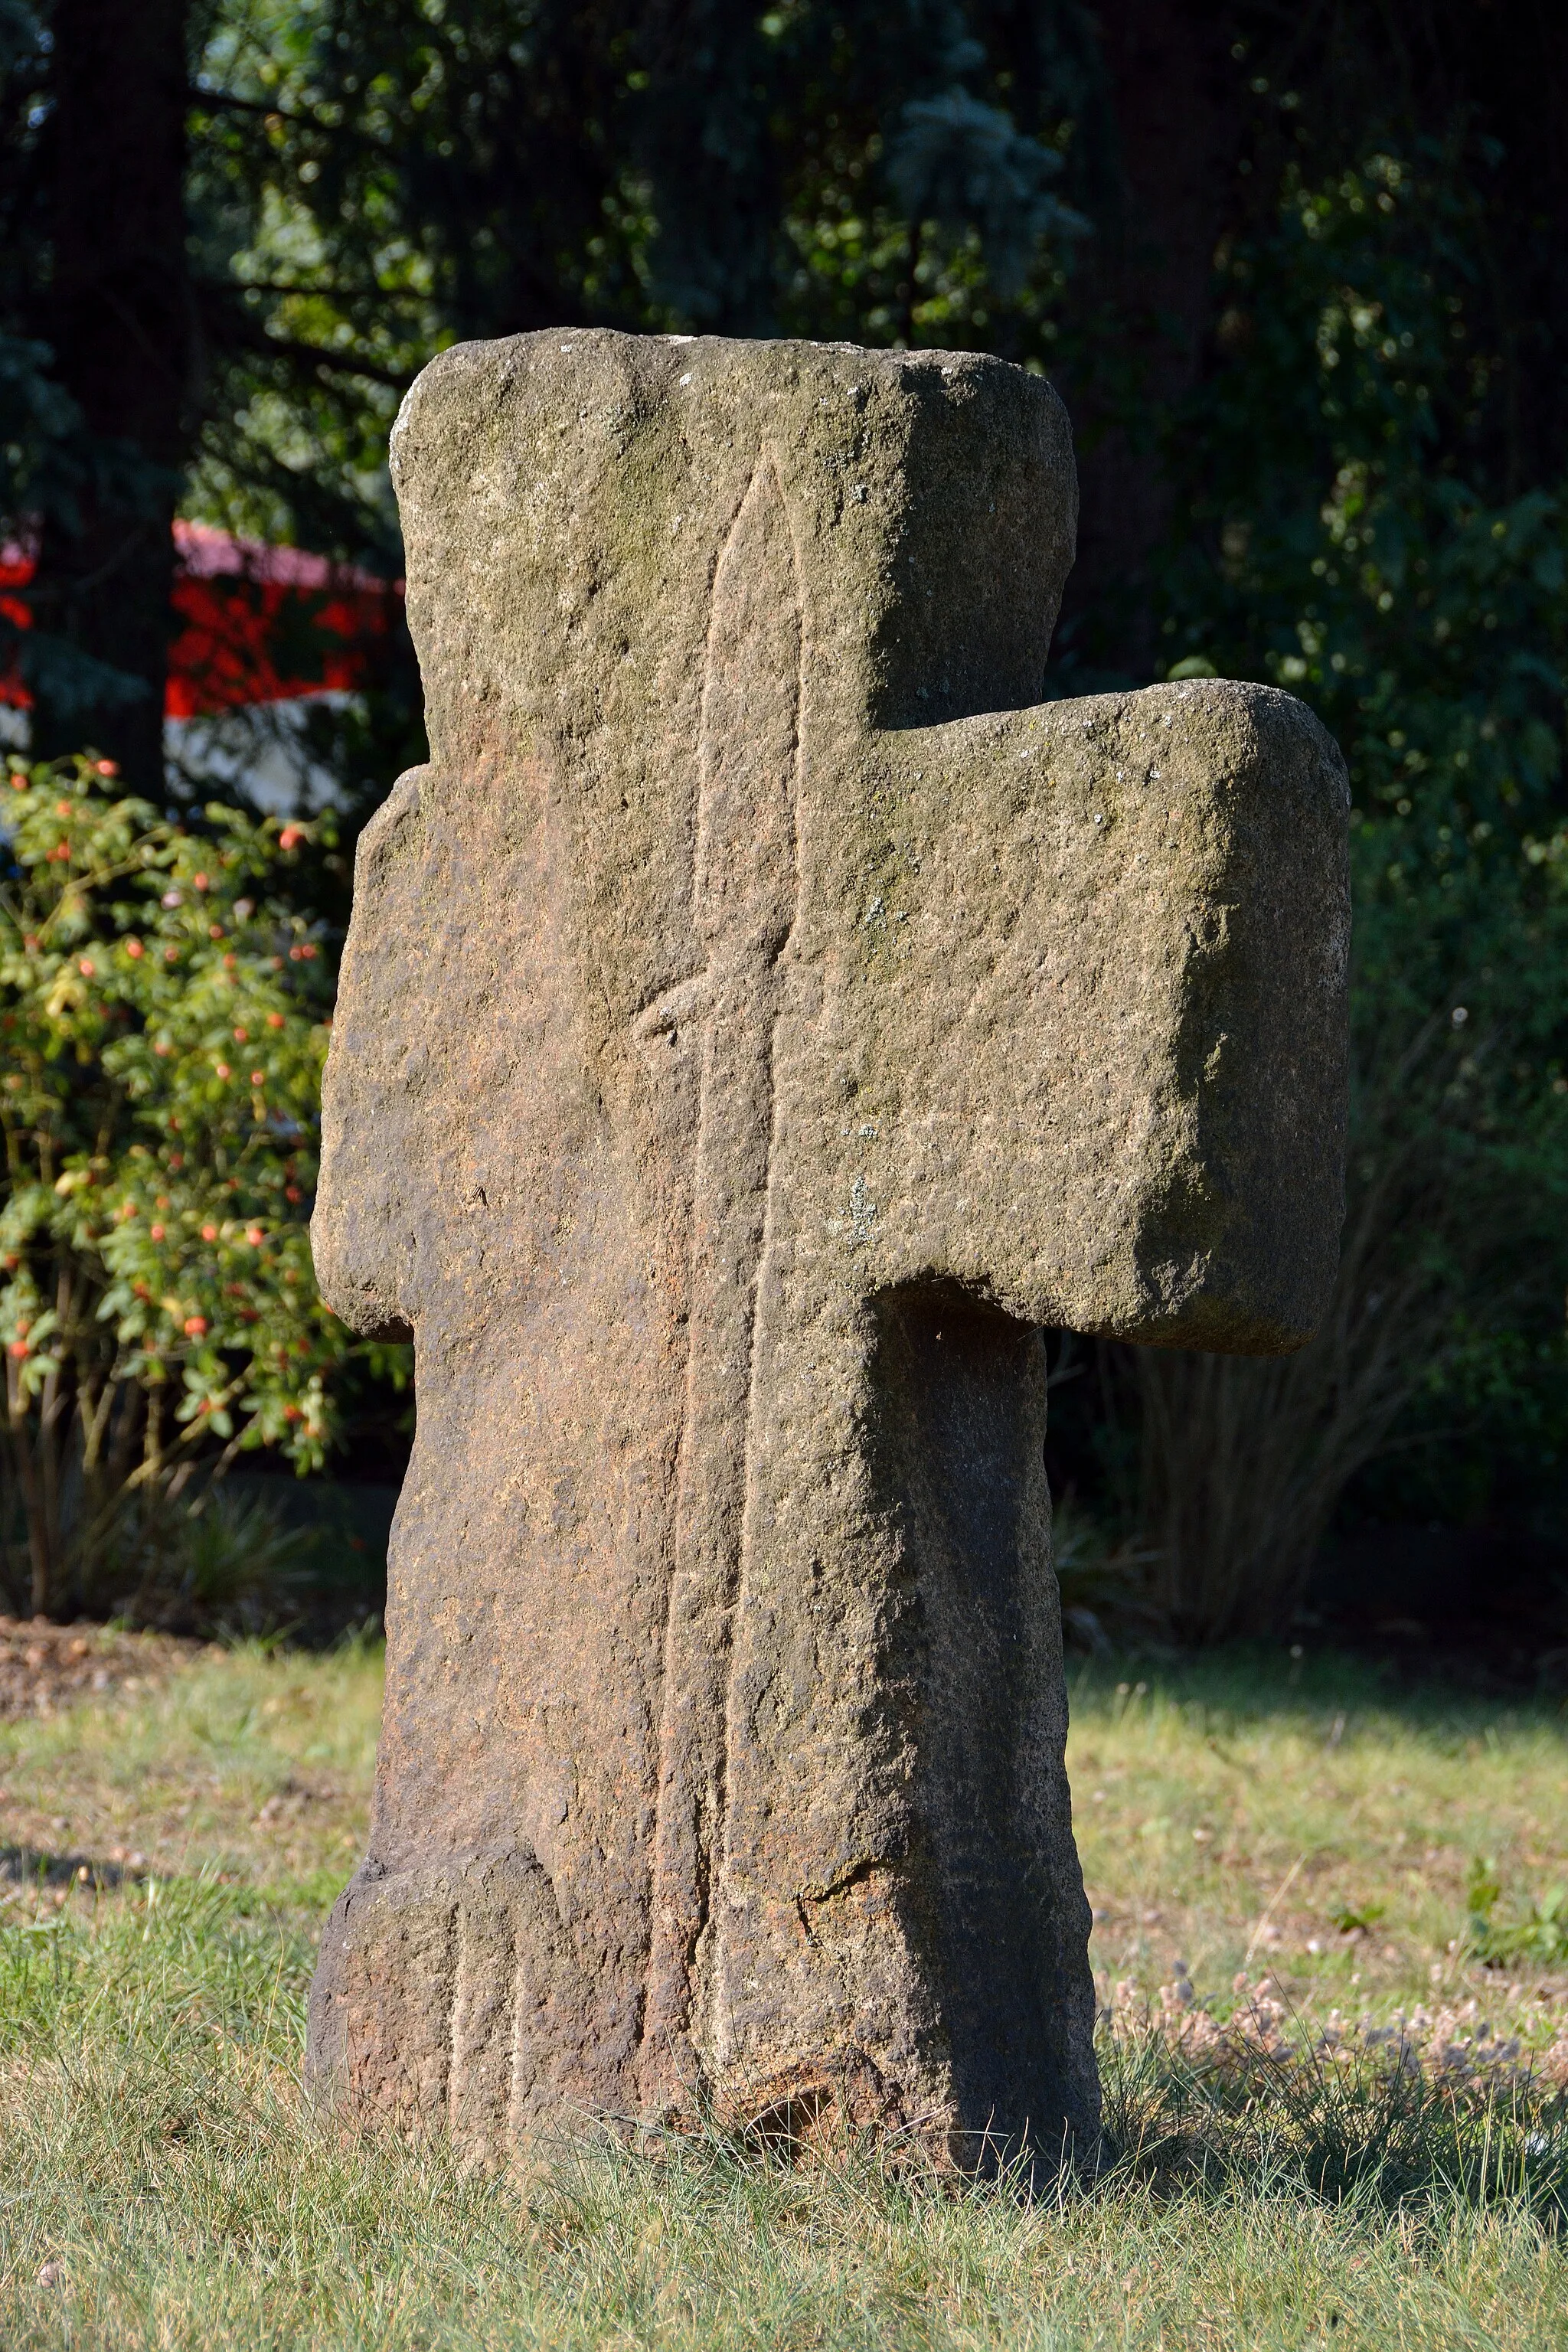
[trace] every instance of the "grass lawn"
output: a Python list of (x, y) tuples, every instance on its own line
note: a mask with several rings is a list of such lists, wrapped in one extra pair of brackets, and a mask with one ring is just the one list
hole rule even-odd
[[(963, 2188), (863, 2153), (791, 2165), (699, 2142), (636, 2156), (609, 2144), (559, 2149), (511, 2181), (458, 2177), (442, 2148), (346, 2138), (310, 2113), (297, 2084), (313, 1937), (363, 1836), (379, 1701), (379, 1656), (365, 1649), (326, 1658), (209, 1654), (157, 1685), (90, 1697), (46, 1719), (0, 1724), (0, 1839), (12, 1856), (0, 1912), (0, 2347), (1568, 2347), (1568, 2121), (1546, 2072), (1568, 2054), (1568, 1962), (1545, 1897), (1568, 1876), (1568, 1720), (1555, 1708), (1392, 1695), (1352, 1663), (1258, 1658), (1086, 1672), (1075, 1691), (1071, 1766), (1104, 2004), (1108, 2112), (1120, 2154), (1101, 2181), (1029, 2200), (1006, 2184)], [(1492, 1864), (1500, 1949), (1520, 1955), (1486, 1970), (1466, 1957), (1467, 1889), (1477, 1859)], [(1402, 2014), (1408, 2042), (1374, 2034)]]

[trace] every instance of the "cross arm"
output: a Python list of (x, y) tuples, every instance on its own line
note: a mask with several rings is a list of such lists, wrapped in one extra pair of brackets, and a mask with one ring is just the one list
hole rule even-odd
[[(418, 770), (405, 775), (363, 831), (356, 849), (353, 922), (346, 947), (323, 1096), (322, 1172), (310, 1230), (318, 1285), (333, 1311), (353, 1329), (371, 1338), (409, 1339), (423, 1186), (416, 1192), (406, 1180), (424, 1156), (419, 1055), (428, 1029), (432, 998), (422, 965), (419, 909), (426, 894)], [(407, 944), (402, 957), (393, 950), (393, 941)]]
[(853, 821), (837, 829), (824, 892), (820, 1246), (855, 1261), (858, 1287), (950, 1279), (1023, 1318), (1163, 1344), (1268, 1354), (1304, 1344), (1325, 1308), (1337, 1262), (1346, 1100), (1347, 779), (1337, 748), (1301, 703), (1267, 688), (1205, 679), (881, 736)]

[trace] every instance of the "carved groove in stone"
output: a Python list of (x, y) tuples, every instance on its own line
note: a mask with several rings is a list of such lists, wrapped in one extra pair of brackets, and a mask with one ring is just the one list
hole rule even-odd
[(714, 2021), (704, 2014), (714, 1875), (723, 1851), (731, 1624), (742, 1576), (754, 1396), (755, 1323), (768, 1239), (779, 966), (795, 919), (798, 893), (797, 812), (803, 628), (798, 567), (775, 463), (763, 453), (715, 569), (701, 709), (692, 924), (707, 955), (704, 969), (659, 998), (637, 1024), (644, 1035), (702, 1017), (701, 1065), (692, 1197), (686, 1395), (678, 1468), (675, 1559), (666, 1629), (651, 1926), (639, 2071), (645, 2100), (657, 2107), (696, 2087)]
[(510, 1906), (463, 1904), (458, 1914), (456, 1960), (452, 1988), (448, 2088), (449, 2121), (453, 2139), (460, 2146), (502, 2147), (512, 2138), (517, 2000), (515, 1945), (518, 1923)]

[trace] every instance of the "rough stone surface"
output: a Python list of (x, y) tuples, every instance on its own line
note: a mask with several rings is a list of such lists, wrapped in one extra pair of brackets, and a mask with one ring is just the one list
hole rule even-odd
[(410, 393), (393, 445), (432, 749), (365, 833), (330, 1067), (315, 1253), (325, 1296), (356, 1328), (416, 1333), (419, 1430), (393, 1538), (385, 1713), (369, 1853), (327, 1927), (310, 2007), (311, 2073), (365, 2114), (440, 2125), (489, 2156), (567, 2113), (914, 2127), (971, 2162), (983, 2139), (1091, 2147), (1099, 2118), (1084, 1902), (1063, 1764), (1066, 1706), (1044, 1466), (1043, 1325), (1214, 1349), (1288, 1350), (1309, 1336), (1332, 1280), (1342, 1192), (1347, 783), (1336, 750), (1301, 705), (1271, 689), (1201, 680), (1076, 703), (1037, 700), (1077, 510), (1068, 425), (1047, 383), (985, 357), (560, 331), (448, 352)]

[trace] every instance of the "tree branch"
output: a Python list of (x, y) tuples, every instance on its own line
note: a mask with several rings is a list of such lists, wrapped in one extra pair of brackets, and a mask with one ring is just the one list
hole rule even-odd
[(356, 355), (341, 353), (292, 338), (277, 337), (247, 318), (230, 304), (215, 339), (259, 356), (270, 356), (301, 362), (320, 375), (357, 376), (404, 393), (414, 380), (414, 372), (392, 370)]
[(328, 131), (332, 128), (315, 117), (296, 113), (282, 106), (263, 100), (248, 100), (233, 93), (205, 89), (195, 84), (187, 85), (186, 100), (192, 108), (247, 113), (266, 119), (275, 118), (301, 128)]

